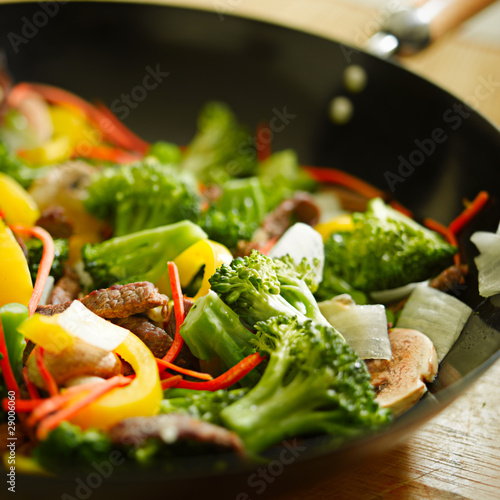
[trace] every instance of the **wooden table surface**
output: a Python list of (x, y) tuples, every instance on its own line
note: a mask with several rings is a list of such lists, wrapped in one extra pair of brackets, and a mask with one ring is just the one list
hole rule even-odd
[[(476, 500), (500, 499), (500, 361), (498, 361), (475, 385), (449, 407), (394, 449), (378, 458), (375, 463), (365, 464), (353, 470), (341, 478), (327, 479), (306, 490), (283, 496), (279, 500), (407, 499), (454, 500), (465, 498)], [(357, 46), (380, 24), (380, 16), (377, 11), (354, 5), (344, 0), (190, 0), (173, 2), (166, 3), (201, 6), (224, 13), (249, 16), (267, 20), (313, 32)], [(477, 45), (461, 38), (457, 29), (419, 55), (404, 59), (401, 63), (470, 103), (481, 78), (488, 78), (500, 83), (500, 47)], [(484, 100), (477, 102), (476, 109), (500, 127), (500, 91), (494, 91)]]

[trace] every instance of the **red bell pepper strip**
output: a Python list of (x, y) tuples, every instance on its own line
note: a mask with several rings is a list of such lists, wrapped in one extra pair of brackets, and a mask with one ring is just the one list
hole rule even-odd
[(485, 206), (489, 199), (489, 194), (485, 191), (481, 191), (476, 197), (465, 209), (461, 214), (450, 223), (449, 228), (454, 235), (458, 235), (476, 216)]

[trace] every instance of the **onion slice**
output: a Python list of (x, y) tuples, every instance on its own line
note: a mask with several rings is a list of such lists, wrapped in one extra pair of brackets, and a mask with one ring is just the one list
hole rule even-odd
[(433, 343), (436, 350), (439, 363), (447, 355), (460, 334), (464, 325), (473, 311), (470, 307), (458, 299), (439, 290), (426, 286), (419, 286), (413, 291), (403, 309), (397, 323), (397, 328), (407, 328), (417, 330), (426, 335)]
[(289, 254), (295, 264), (300, 264), (304, 257), (309, 261), (314, 272), (318, 284), (322, 281), (325, 257), (323, 239), (321, 235), (309, 225), (302, 223), (296, 223), (288, 229), (285, 232), (269, 252), (268, 256), (272, 258), (278, 258)]
[(480, 251), (480, 255), (474, 258), (478, 271), (478, 284), (480, 296), (489, 297), (500, 292), (500, 234), (497, 233), (500, 231), (500, 225), (499, 230), (495, 233), (480, 231), (475, 233), (471, 236), (471, 240)]
[(391, 359), (392, 355), (388, 333), (386, 312), (384, 305), (357, 305), (348, 294), (342, 294), (330, 300), (319, 303), (319, 307), (321, 312), (332, 326), (338, 330), (352, 349), (363, 359)]

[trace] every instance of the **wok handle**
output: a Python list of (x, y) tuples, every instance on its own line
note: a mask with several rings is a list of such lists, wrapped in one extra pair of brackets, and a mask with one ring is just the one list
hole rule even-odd
[(429, 27), (430, 41), (433, 42), (452, 29), (458, 26), (486, 7), (495, 2), (497, 0), (430, 0), (417, 10), (417, 15), (426, 21)]
[(408, 54), (418, 52), (450, 30), (458, 26), (464, 21), (494, 2), (496, 0), (429, 0), (425, 2), (420, 0), (417, 7), (412, 9), (405, 9), (395, 12), (388, 20), (380, 32), (375, 34), (368, 42), (366, 49), (371, 52), (381, 57), (388, 57), (397, 53)]

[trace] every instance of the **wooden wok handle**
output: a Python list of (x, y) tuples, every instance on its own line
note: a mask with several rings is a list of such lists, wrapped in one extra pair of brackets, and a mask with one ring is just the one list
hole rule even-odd
[(409, 54), (418, 52), (453, 28), (494, 2), (496, 0), (419, 0), (416, 8), (400, 10), (392, 15), (380, 32), (376, 34), (368, 41), (367, 50), (381, 57), (388, 57), (396, 53)]
[(439, 38), (447, 32), (463, 23), (466, 20), (470, 18), (497, 0), (430, 0), (417, 10), (416, 14), (424, 20), (429, 25), (429, 33), (431, 42)]

